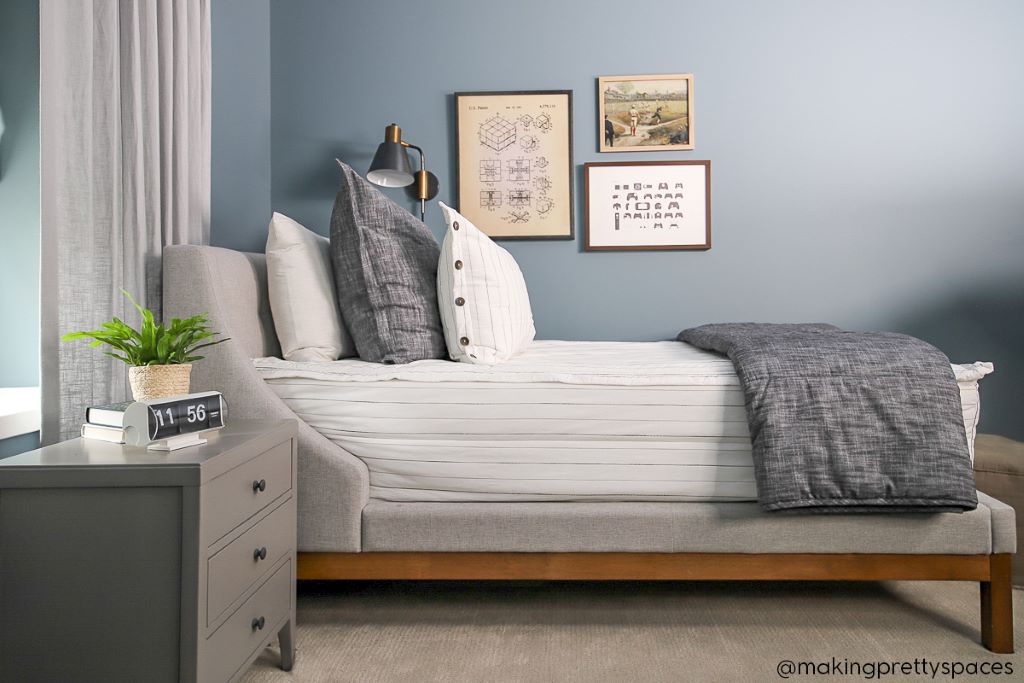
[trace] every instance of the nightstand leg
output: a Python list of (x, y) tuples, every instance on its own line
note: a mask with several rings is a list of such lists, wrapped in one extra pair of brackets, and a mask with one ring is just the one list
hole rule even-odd
[(284, 671), (291, 671), (293, 667), (295, 656), (294, 633), (294, 622), (290, 619), (281, 629), (278, 634), (279, 642), (280, 646), (281, 660), (280, 668)]

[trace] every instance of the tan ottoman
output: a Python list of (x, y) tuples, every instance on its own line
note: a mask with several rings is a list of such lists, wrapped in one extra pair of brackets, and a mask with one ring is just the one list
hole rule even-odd
[[(988, 494), (1011, 506), (1017, 511), (1016, 520), (1017, 538), (1024, 542), (1024, 443), (996, 435), (980, 434), (976, 436), (974, 468), (978, 490)], [(1014, 585), (1024, 585), (1024, 560), (1014, 557), (1013, 581)]]

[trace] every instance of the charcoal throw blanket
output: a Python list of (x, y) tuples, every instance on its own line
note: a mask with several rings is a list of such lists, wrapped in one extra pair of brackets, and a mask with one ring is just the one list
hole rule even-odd
[(767, 511), (837, 512), (962, 511), (976, 508), (977, 498), (960, 405), (958, 387), (946, 355), (924, 341), (900, 334), (850, 332), (824, 324), (791, 325), (740, 323), (707, 325), (682, 331), (677, 338), (694, 346), (726, 354), (733, 362), (744, 391), (760, 505)]

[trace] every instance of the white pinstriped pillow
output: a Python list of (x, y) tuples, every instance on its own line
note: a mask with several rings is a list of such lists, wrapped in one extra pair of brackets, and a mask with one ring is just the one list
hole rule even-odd
[(440, 202), (448, 227), (442, 246), (437, 275), (439, 309), (448, 352), (453, 360), (478, 364), (494, 365), (509, 359), (522, 352), (536, 336), (526, 283), (521, 271), (511, 254), (496, 244), (462, 215)]

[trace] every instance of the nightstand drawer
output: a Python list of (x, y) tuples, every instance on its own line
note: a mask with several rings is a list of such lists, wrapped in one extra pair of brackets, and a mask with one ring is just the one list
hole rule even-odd
[(268, 505), (281, 495), (292, 489), (292, 445), (290, 441), (281, 444), (218, 477), (201, 489), (204, 503), (203, 520), (208, 525), (206, 537), (211, 544), (223, 536)]
[(292, 552), (296, 531), (295, 498), (289, 498), (286, 502), (225, 547), (208, 559), (207, 611), (207, 625), (211, 624), (238, 598), (251, 586), (259, 581), (286, 555)]
[(291, 609), (292, 573), (292, 563), (288, 560), (209, 638), (205, 645), (200, 681), (228, 681), (254, 651), (264, 646), (275, 636), (280, 623), (288, 617)]

